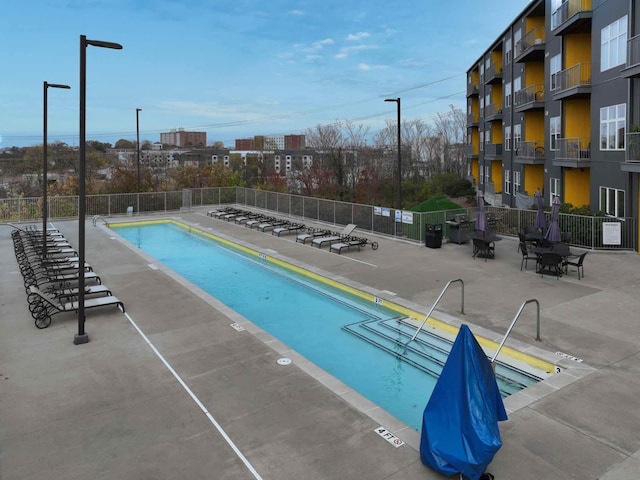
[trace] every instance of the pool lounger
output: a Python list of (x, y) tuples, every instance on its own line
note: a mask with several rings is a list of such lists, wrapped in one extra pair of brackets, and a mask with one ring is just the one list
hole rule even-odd
[(290, 223), (290, 224), (274, 228), (272, 231), (272, 235), (282, 236), (280, 234), (297, 232), (306, 228), (304, 224), (294, 223)]
[[(79, 301), (72, 301), (64, 302), (41, 291), (37, 287), (31, 286), (29, 288), (30, 292), (38, 297), (43, 305), (39, 308), (35, 308), (32, 312), (36, 327), (40, 329), (47, 328), (51, 322), (51, 316), (58, 313), (78, 311), (79, 305)], [(84, 308), (93, 308), (112, 305), (116, 306), (123, 312), (125, 312), (124, 304), (116, 296), (104, 296), (85, 299), (84, 304)]]
[(314, 246), (320, 248), (325, 244), (330, 244), (338, 242), (342, 242), (349, 239), (351, 233), (355, 230), (356, 226), (355, 224), (347, 224), (341, 232), (337, 233), (333, 233), (328, 236), (314, 238), (311, 243)]
[[(353, 237), (343, 242), (332, 243), (330, 246), (330, 250), (336, 253), (341, 254), (342, 250), (346, 249), (348, 250), (354, 247), (357, 247), (359, 252), (361, 247), (365, 246), (369, 243), (368, 239), (364, 238), (357, 237)], [(375, 250), (379, 247), (377, 242), (372, 242), (371, 245), (373, 250)]]
[(257, 225), (257, 229), (263, 232), (267, 231), (268, 229), (273, 228), (280, 227), (284, 225), (286, 225), (290, 222), (283, 220), (278, 220), (276, 221), (267, 222)]
[(310, 228), (306, 233), (300, 234), (296, 236), (296, 242), (299, 242), (305, 244), (307, 240), (312, 240), (315, 238), (322, 236), (327, 236), (331, 235), (331, 231), (326, 229), (316, 229)]

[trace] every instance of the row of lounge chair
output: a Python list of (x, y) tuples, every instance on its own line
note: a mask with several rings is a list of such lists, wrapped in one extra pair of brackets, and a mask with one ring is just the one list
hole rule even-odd
[(375, 251), (378, 247), (378, 242), (370, 242), (366, 237), (352, 236), (352, 232), (358, 227), (354, 224), (349, 224), (340, 232), (336, 232), (322, 228), (306, 228), (304, 224), (292, 221), (231, 207), (223, 207), (207, 212), (208, 216), (245, 225), (250, 228), (255, 228), (261, 232), (271, 231), (273, 235), (280, 236), (284, 234), (296, 233), (296, 242), (306, 244), (308, 240), (311, 245), (321, 248), (327, 244), (332, 252), (340, 254), (345, 250), (355, 248), (359, 249), (369, 244)]
[(296, 242), (306, 244), (308, 239), (311, 245), (321, 248), (325, 245), (329, 245), (330, 251), (341, 254), (343, 250), (348, 250), (352, 248), (360, 248), (370, 243), (373, 250), (378, 248), (378, 242), (369, 242), (368, 238), (353, 236), (350, 234), (358, 227), (354, 224), (349, 224), (340, 232), (334, 232), (330, 230), (320, 228), (310, 229), (307, 232), (297, 235)]
[(260, 231), (264, 232), (271, 231), (273, 235), (280, 236), (284, 234), (294, 233), (306, 229), (304, 224), (267, 215), (230, 207), (224, 207), (218, 210), (212, 210), (207, 213), (208, 216), (228, 221), (233, 221), (237, 224), (243, 225), (251, 229), (255, 228)]
[[(78, 296), (80, 292), (79, 259), (76, 252), (60, 232), (54, 229), (48, 229), (45, 235), (33, 225), (23, 228), (12, 225), (14, 229), (12, 233), (15, 254), (24, 282), (29, 310), (37, 328), (42, 329), (49, 327), (53, 315), (64, 312), (77, 311), (79, 307)], [(85, 308), (115, 305), (124, 312), (124, 305), (101, 280), (91, 266), (85, 262), (83, 270), (84, 283)], [(42, 247), (46, 237), (46, 250)]]

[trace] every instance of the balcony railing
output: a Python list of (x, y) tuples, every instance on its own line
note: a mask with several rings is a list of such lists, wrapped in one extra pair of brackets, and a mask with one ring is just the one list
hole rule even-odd
[(486, 82), (489, 83), (502, 77), (502, 63), (492, 63), (486, 70), (484, 76)]
[(625, 158), (626, 162), (640, 163), (640, 132), (634, 132), (626, 134), (626, 156)]
[(591, 87), (591, 63), (580, 63), (561, 71), (556, 74), (557, 87), (553, 93), (557, 93), (574, 88), (583, 87)]
[(468, 156), (478, 156), (479, 154), (478, 149), (478, 145), (470, 144), (466, 144), (465, 147), (465, 155)]
[(640, 35), (636, 35), (628, 40), (627, 45), (627, 68), (634, 66), (640, 65)]
[(518, 147), (516, 151), (516, 157), (527, 159), (544, 159), (545, 155), (545, 151), (543, 145), (542, 147), (542, 142), (536, 141), (527, 141), (525, 142), (520, 142)]
[(537, 102), (544, 102), (544, 85), (532, 85), (523, 89), (516, 91), (514, 95), (514, 104), (516, 107), (525, 105)]
[(502, 156), (503, 148), (503, 144), (501, 143), (497, 144), (493, 143), (485, 143), (484, 147), (484, 151), (485, 157), (497, 157)]
[(572, 138), (561, 138), (557, 140), (557, 149), (555, 157), (556, 160), (584, 161), (586, 162), (590, 160), (590, 138), (570, 137)]
[(525, 51), (535, 45), (544, 45), (544, 36), (545, 32), (543, 27), (535, 27), (524, 35), (520, 41), (515, 44), (515, 57), (522, 55)]
[(497, 115), (502, 115), (502, 103), (494, 103), (486, 106), (485, 105), (484, 111), (484, 115), (485, 119), (490, 119), (488, 118), (499, 116)]
[(592, 12), (592, 0), (565, 0), (552, 14), (552, 24), (551, 22), (552, 29), (556, 29), (566, 22), (574, 16), (582, 12)]

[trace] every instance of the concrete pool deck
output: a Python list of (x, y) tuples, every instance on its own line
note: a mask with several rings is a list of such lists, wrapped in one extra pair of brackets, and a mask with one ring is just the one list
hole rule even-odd
[[(414, 446), (418, 437), (327, 375), (198, 290), (163, 269), (150, 268), (152, 261), (88, 221), (86, 258), (127, 308), (127, 316), (115, 309), (87, 310), (88, 345), (72, 345), (78, 322), (74, 313), (55, 315), (49, 329), (37, 330), (27, 309), (26, 296), (13, 251), (9, 225), (0, 226), (1, 312), (0, 369), (0, 479), (140, 478), (291, 479), (444, 479), (421, 463)], [(516, 240), (507, 238), (497, 244), (495, 260), (471, 259), (471, 245), (444, 244), (440, 250), (375, 236), (381, 247), (337, 254), (294, 242), (295, 234), (279, 237), (208, 217), (203, 210), (173, 215), (184, 221), (327, 274), (338, 280), (367, 286), (371, 291), (429, 309), (448, 281), (461, 277), (465, 285), (465, 316), (459, 315), (460, 295), (456, 288), (444, 296), (438, 310), (498, 336), (503, 335), (522, 302), (537, 298), (541, 307), (541, 342), (535, 342), (535, 309), (525, 309), (508, 342), (546, 351), (551, 357), (565, 355), (560, 365), (572, 365), (575, 378), (559, 376), (523, 395), (532, 397), (520, 404), (508, 399), (509, 420), (500, 424), (503, 446), (488, 469), (499, 479), (542, 479), (563, 478), (615, 480), (640, 478), (640, 354), (640, 260), (635, 253), (589, 253), (585, 260), (586, 277), (578, 282), (575, 271), (559, 279), (535, 275), (532, 266), (521, 272)], [(397, 449), (374, 431), (380, 424), (408, 443)], [(77, 245), (77, 221), (55, 222), (72, 244)], [(275, 361), (284, 355), (293, 359), (292, 365), (281, 366)], [(246, 326), (243, 332), (229, 326), (236, 323)]]

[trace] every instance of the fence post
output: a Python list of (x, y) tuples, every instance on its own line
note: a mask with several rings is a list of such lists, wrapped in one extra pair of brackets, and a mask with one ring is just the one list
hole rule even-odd
[(164, 193), (164, 211), (166, 214), (167, 210), (167, 195), (165, 191)]

